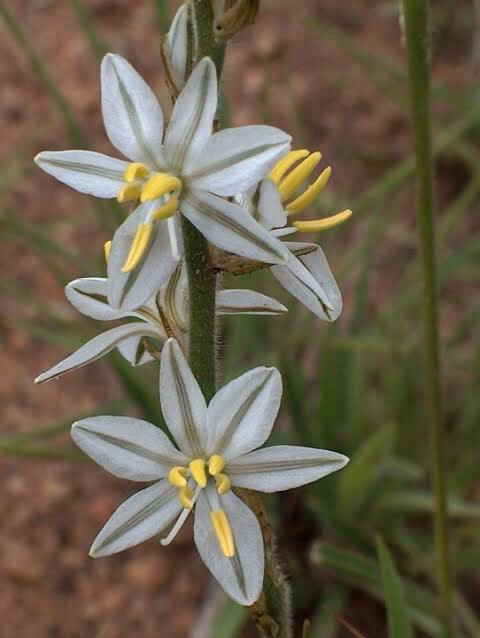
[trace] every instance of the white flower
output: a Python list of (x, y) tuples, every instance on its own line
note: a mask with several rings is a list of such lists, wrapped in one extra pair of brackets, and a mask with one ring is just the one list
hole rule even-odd
[[(133, 365), (140, 365), (153, 360), (154, 356), (168, 337), (175, 337), (185, 350), (188, 346), (188, 283), (184, 261), (173, 272), (167, 283), (163, 285), (155, 296), (142, 306), (130, 311), (118, 311), (110, 305), (107, 298), (107, 279), (95, 277), (76, 279), (65, 287), (66, 296), (75, 308), (85, 315), (98, 320), (116, 320), (130, 318), (139, 320), (115, 327), (95, 337), (65, 359), (36, 378), (35, 383), (42, 383), (84, 366), (100, 358), (115, 348)], [(231, 314), (247, 314), (272, 315), (286, 313), (287, 309), (275, 300), (257, 292), (241, 289), (231, 289), (218, 292), (216, 296), (216, 311), (218, 315)]]
[[(235, 198), (263, 227), (271, 232), (272, 236), (281, 237), (297, 232), (316, 232), (332, 228), (350, 217), (352, 211), (346, 210), (327, 218), (309, 221), (295, 221), (291, 226), (287, 226), (288, 218), (302, 211), (313, 202), (326, 185), (332, 171), (328, 166), (311, 185), (301, 194), (296, 193), (319, 163), (322, 155), (318, 152), (310, 154), (307, 150), (292, 151), (283, 157), (272, 170), (268, 177)], [(285, 265), (274, 265), (271, 269), (273, 274), (285, 289), (300, 301), (319, 318), (333, 322), (342, 312), (342, 297), (323, 252), (318, 245), (309, 243), (284, 242), (289, 251), (289, 259)], [(299, 160), (303, 160), (293, 170), (289, 171)]]
[(164, 433), (149, 423), (128, 417), (94, 417), (77, 422), (72, 429), (72, 436), (81, 449), (108, 471), (119, 477), (137, 481), (158, 481), (130, 498), (118, 508), (94, 541), (90, 554), (95, 557), (111, 554), (126, 549), (162, 532), (177, 519), (163, 544), (168, 544), (176, 535), (191, 509), (195, 508), (194, 539), (202, 559), (229, 596), (241, 604), (250, 605), (258, 599), (262, 588), (264, 565), (263, 541), (258, 521), (248, 507), (231, 491), (231, 487), (249, 488), (264, 492), (281, 491), (309, 483), (343, 467), (349, 459), (335, 452), (295, 446), (278, 446), (260, 449), (270, 434), (279, 408), (282, 390), (280, 374), (275, 368), (258, 367), (231, 382), (218, 392), (208, 406), (178, 344), (170, 338), (163, 347), (160, 377), (160, 399), (165, 420), (178, 448), (174, 447)]
[(113, 145), (132, 162), (127, 162), (89, 151), (42, 152), (35, 158), (39, 166), (58, 179), (79, 191), (103, 198), (116, 198), (121, 202), (140, 200), (140, 204), (114, 234), (108, 270), (108, 299), (112, 307), (130, 310), (145, 303), (170, 276), (181, 257), (182, 243), (179, 234), (177, 210), (181, 212), (213, 245), (236, 254), (268, 263), (284, 263), (288, 257), (286, 249), (239, 206), (224, 199), (249, 188), (263, 178), (279, 158), (288, 151), (291, 137), (278, 129), (267, 126), (248, 126), (225, 130), (212, 134), (217, 102), (217, 79), (215, 67), (209, 58), (201, 59), (177, 99), (165, 134), (162, 109), (152, 91), (128, 62), (118, 55), (109, 54), (103, 59), (101, 73), (103, 119), (108, 136)]

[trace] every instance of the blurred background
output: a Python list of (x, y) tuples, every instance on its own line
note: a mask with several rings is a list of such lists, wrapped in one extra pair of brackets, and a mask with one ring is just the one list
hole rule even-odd
[[(256, 23), (231, 42), (224, 82), (224, 124), (270, 123), (290, 131), (296, 148), (320, 149), (333, 174), (312, 218), (350, 208), (355, 213), (347, 224), (316, 238), (321, 242), (344, 295), (344, 313), (334, 325), (323, 324), (284, 294), (267, 271), (225, 283), (261, 289), (288, 304), (290, 315), (276, 319), (239, 317), (223, 322), (221, 340), (224, 352), (223, 383), (257, 364), (279, 366), (286, 391), (274, 439), (337, 450), (352, 457), (348, 468), (311, 486), (267, 499), (281, 548), (291, 577), (299, 632), (304, 618), (312, 619), (310, 638), (387, 637), (386, 605), (399, 585), (416, 636), (440, 636), (440, 624), (433, 584), (434, 571), (421, 346), (421, 293), (415, 224), (412, 146), (408, 117), (408, 88), (397, 1), (377, 0), (340, 3), (336, 0), (264, 0)], [(63, 286), (74, 277), (104, 274), (103, 245), (119, 223), (121, 209), (76, 193), (37, 169), (31, 159), (42, 149), (90, 148), (115, 155), (102, 126), (99, 97), (99, 62), (105, 50), (123, 54), (167, 103), (159, 52), (160, 37), (178, 4), (159, 0), (11, 0), (0, 3), (0, 313), (2, 371), (0, 375), (0, 610), (2, 638), (155, 637), (229, 638), (255, 636), (247, 611), (230, 602), (216, 589), (193, 546), (189, 524), (167, 551), (152, 541), (118, 555), (94, 561), (88, 557), (89, 545), (112, 511), (137, 488), (98, 469), (71, 446), (67, 430), (75, 419), (92, 414), (131, 414), (161, 423), (155, 366), (133, 369), (117, 354), (38, 388), (31, 380), (100, 330), (73, 310), (64, 298)], [(455, 608), (460, 636), (480, 637), (480, 506), (479, 451), (480, 430), (479, 259), (480, 135), (478, 1), (447, 0), (432, 3), (433, 125), (437, 176), (440, 313), (451, 495), (450, 507), (456, 580)]]

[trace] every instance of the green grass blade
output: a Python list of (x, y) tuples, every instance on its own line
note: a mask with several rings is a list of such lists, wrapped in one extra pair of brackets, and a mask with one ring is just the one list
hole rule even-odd
[(218, 613), (213, 624), (211, 638), (236, 638), (242, 630), (249, 616), (248, 609), (239, 605), (232, 600), (228, 600), (221, 608)]
[(84, 33), (90, 49), (95, 59), (100, 62), (103, 57), (108, 50), (105, 44), (103, 43), (98, 35), (89, 10), (83, 1), (84, 0), (71, 0), (72, 8), (78, 19), (81, 28)]

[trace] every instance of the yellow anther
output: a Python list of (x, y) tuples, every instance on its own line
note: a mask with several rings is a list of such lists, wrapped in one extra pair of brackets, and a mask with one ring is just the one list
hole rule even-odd
[(143, 202), (153, 200), (173, 191), (179, 190), (182, 185), (181, 181), (176, 177), (168, 174), (157, 173), (150, 178), (146, 183), (143, 188), (141, 196), (141, 201)]
[(124, 185), (119, 192), (117, 196), (117, 202), (122, 203), (138, 199), (141, 193), (141, 185), (135, 182), (131, 182)]
[(312, 203), (323, 189), (324, 189), (329, 180), (331, 173), (331, 167), (327, 167), (320, 175), (315, 182), (306, 189), (304, 193), (290, 203), (286, 207), (288, 214), (295, 214), (300, 212)]
[(225, 462), (224, 458), (219, 455), (215, 454), (210, 457), (208, 463), (209, 473), (211, 476), (215, 476), (221, 472), (225, 466)]
[(196, 459), (190, 462), (189, 467), (191, 473), (193, 477), (199, 486), (203, 488), (207, 486), (207, 478), (205, 470), (205, 461), (202, 459)]
[(215, 511), (211, 511), (210, 515), (213, 527), (222, 552), (228, 558), (232, 558), (235, 554), (235, 546), (231, 528), (228, 519), (224, 510), (219, 510)]
[(306, 150), (299, 150), (295, 151), (290, 152), (280, 160), (279, 160), (270, 173), (269, 176), (271, 180), (278, 184), (292, 165), (299, 160), (308, 157), (310, 151)]
[(107, 263), (110, 255), (112, 243), (111, 239), (110, 241), (106, 241), (104, 245), (104, 249), (105, 259)]
[(138, 179), (146, 178), (150, 171), (147, 166), (142, 163), (138, 162), (133, 163), (129, 164), (124, 173), (124, 177), (127, 182), (132, 182)]
[(193, 496), (193, 492), (190, 487), (186, 485), (179, 490), (178, 497), (180, 501), (184, 508), (188, 509), (192, 509), (193, 505), (191, 500)]
[(346, 210), (327, 218), (309, 221), (302, 221), (294, 222), (293, 225), (299, 232), (317, 232), (330, 229), (346, 221), (352, 214), (352, 210)]
[(302, 183), (306, 179), (310, 176), (312, 172), (321, 160), (321, 153), (315, 152), (305, 159), (282, 180), (279, 185), (279, 190), (282, 201), (288, 199), (297, 189)]
[(128, 255), (122, 270), (124, 272), (130, 272), (138, 265), (142, 258), (148, 245), (150, 239), (153, 231), (153, 223), (141, 223), (139, 224)]
[(169, 471), (168, 478), (169, 482), (176, 487), (182, 488), (187, 485), (186, 474), (187, 476), (187, 468), (179, 466), (175, 466)]
[(214, 477), (216, 481), (218, 494), (222, 495), (229, 491), (231, 487), (231, 482), (228, 476), (225, 474), (220, 473)]
[(179, 205), (179, 201), (176, 195), (172, 195), (166, 204), (158, 208), (154, 211), (152, 215), (153, 219), (158, 220), (163, 220), (168, 218), (174, 215), (177, 210)]

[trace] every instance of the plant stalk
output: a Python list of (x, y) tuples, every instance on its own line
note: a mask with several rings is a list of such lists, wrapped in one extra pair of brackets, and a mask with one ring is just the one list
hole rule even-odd
[(439, 348), (437, 275), (435, 237), (435, 211), (430, 110), (429, 23), (427, 0), (403, 0), (406, 45), (409, 73), (412, 123), (415, 155), (417, 187), (417, 215), (423, 283), (423, 325), (428, 417), (430, 435), (431, 477), (435, 503), (434, 519), (437, 581), (443, 624), (443, 638), (451, 638), (454, 634), (452, 608), (452, 577), (447, 509), (447, 480), (445, 446), (445, 434), (442, 403), (441, 368)]

